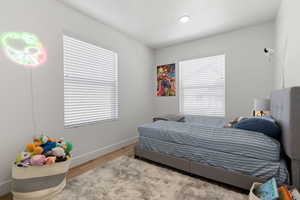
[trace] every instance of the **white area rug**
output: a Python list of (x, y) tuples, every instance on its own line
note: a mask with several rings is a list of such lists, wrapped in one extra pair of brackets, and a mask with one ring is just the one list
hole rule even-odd
[(185, 175), (172, 170), (157, 166), (143, 161), (128, 157), (122, 156), (100, 167), (90, 171), (71, 180), (67, 185), (65, 189), (55, 200), (247, 200), (247, 195), (239, 193), (229, 188), (227, 188), (196, 178)]

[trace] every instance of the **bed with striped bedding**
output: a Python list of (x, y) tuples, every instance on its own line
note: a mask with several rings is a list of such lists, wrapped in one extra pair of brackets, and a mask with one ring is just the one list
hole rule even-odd
[(149, 151), (152, 151), (187, 159), (209, 165), (222, 168), (236, 172), (265, 179), (276, 177), (279, 183), (289, 183), (289, 174), (285, 162), (281, 158), (280, 143), (277, 141), (261, 133), (236, 129), (226, 128), (222, 128), (226, 122), (225, 120), (209, 118), (200, 118), (196, 120), (187, 117), (185, 122), (163, 121), (142, 125), (138, 129), (140, 135), (139, 148)]

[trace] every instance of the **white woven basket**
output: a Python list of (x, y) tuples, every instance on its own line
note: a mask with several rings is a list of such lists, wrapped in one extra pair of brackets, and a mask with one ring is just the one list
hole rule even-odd
[(66, 184), (66, 176), (70, 166), (71, 158), (63, 162), (56, 163), (48, 166), (47, 165), (41, 166), (31, 166), (24, 168), (13, 165), (12, 170), (12, 193), (15, 200), (44, 200), (53, 199), (57, 194), (63, 190)]

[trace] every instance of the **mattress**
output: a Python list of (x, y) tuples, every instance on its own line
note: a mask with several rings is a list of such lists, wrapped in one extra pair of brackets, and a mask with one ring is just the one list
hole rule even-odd
[(157, 121), (157, 122), (143, 125), (138, 128), (140, 135), (139, 147), (144, 150), (152, 151), (187, 159), (209, 165), (223, 168), (227, 170), (236, 172), (265, 179), (276, 177), (279, 183), (289, 183), (289, 174), (285, 162), (280, 157), (280, 146), (279, 142), (260, 133), (235, 129), (221, 128), (212, 123), (210, 127), (196, 122), (188, 123), (164, 121)]
[(218, 151), (257, 159), (273, 161), (278, 161), (280, 158), (280, 143), (277, 141), (267, 136), (262, 133), (237, 129), (213, 127), (208, 127), (203, 125), (169, 121), (156, 121), (158, 122), (143, 125), (138, 128), (140, 136), (178, 144), (188, 145), (190, 146)]

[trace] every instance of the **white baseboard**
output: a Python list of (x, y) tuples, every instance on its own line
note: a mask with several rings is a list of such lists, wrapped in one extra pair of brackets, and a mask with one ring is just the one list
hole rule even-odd
[(124, 140), (118, 143), (114, 144), (98, 149), (97, 150), (86, 153), (72, 158), (71, 168), (87, 162), (91, 160), (95, 159), (106, 154), (110, 153), (123, 147), (125, 147), (136, 142), (137, 142), (138, 138), (137, 136), (132, 138)]
[[(119, 149), (127, 146), (136, 142), (137, 142), (138, 138), (137, 136), (126, 140), (121, 141), (121, 142), (104, 147), (78, 156), (72, 158), (71, 168), (72, 167), (74, 167), (89, 161), (97, 158), (104, 155), (112, 152)], [(7, 181), (0, 183), (0, 196), (2, 196), (8, 194), (10, 191), (11, 180), (7, 180)]]
[(9, 193), (10, 191), (11, 180), (10, 180), (0, 183), (0, 197), (5, 195)]

